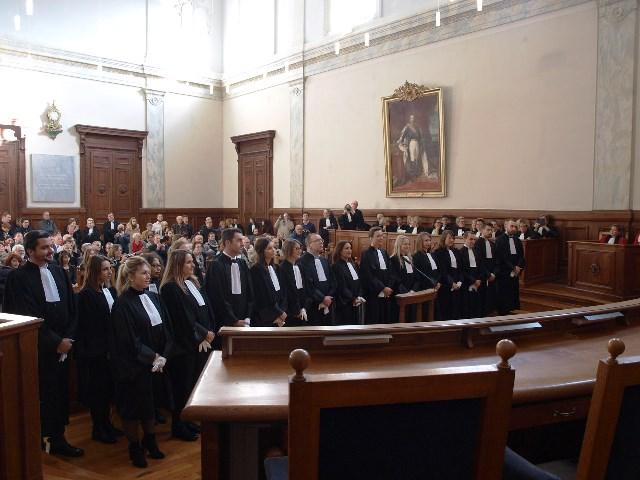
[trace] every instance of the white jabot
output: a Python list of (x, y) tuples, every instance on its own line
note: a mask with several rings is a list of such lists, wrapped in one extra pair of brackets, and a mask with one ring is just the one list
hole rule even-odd
[(158, 286), (154, 283), (150, 283), (148, 288), (150, 292), (156, 293), (157, 294), (159, 293), (157, 287)]
[(51, 303), (60, 302), (60, 297), (59, 292), (53, 276), (47, 267), (40, 267), (40, 273), (42, 284), (44, 290), (46, 302)]
[(297, 265), (293, 265), (293, 269), (296, 287), (296, 289), (302, 289), (303, 287), (303, 283), (301, 274), (300, 269)]
[(318, 281), (323, 282), (327, 281), (327, 278), (325, 273), (321, 262), (320, 259), (316, 258), (315, 257), (314, 262), (318, 279)]
[(427, 256), (429, 260), (430, 264), (432, 270), (437, 270), (437, 266), (431, 254), (432, 253), (427, 253)]
[(109, 289), (107, 288), (103, 288), (102, 291), (107, 301), (109, 308), (110, 312), (111, 311), (114, 301), (113, 297)]
[(448, 252), (450, 257), (451, 267), (454, 268), (458, 268), (457, 265), (457, 260), (452, 250), (448, 248)]
[(615, 237), (611, 236), (608, 241), (607, 243), (610, 244), (615, 244)]
[(474, 268), (477, 267), (475, 256), (473, 249), (467, 247), (469, 254), (469, 259), (470, 267)]
[(348, 221), (351, 222), (352, 220), (351, 214), (347, 213)]
[(111, 221), (110, 223), (111, 227), (110, 226), (111, 230), (115, 230), (115, 222)]
[(158, 325), (162, 323), (162, 319), (160, 314), (155, 305), (147, 295), (143, 293), (143, 294), (139, 296), (141, 303), (149, 317), (151, 322), (151, 325), (154, 326)]
[(481, 234), (480, 231), (477, 231), (476, 233), (476, 237), (479, 238), (480, 238)]
[(410, 261), (410, 259), (406, 256), (404, 257), (405, 261), (405, 267), (408, 274), (412, 274), (413, 272), (413, 266)]
[(517, 254), (516, 248), (515, 246), (515, 242), (513, 237), (509, 237), (509, 242), (510, 254), (514, 255)]
[(523, 233), (521, 233), (519, 237), (520, 240), (525, 240), (525, 234)]
[(93, 228), (89, 228), (88, 233), (90, 235), (92, 235), (93, 232)]
[(195, 285), (191, 280), (185, 280), (185, 284), (190, 292), (194, 297), (196, 300), (198, 304), (198, 306), (202, 306), (206, 305), (205, 301), (202, 295), (198, 289)]
[(417, 234), (418, 232), (417, 233), (418, 228), (417, 227), (413, 227), (412, 232), (413, 234)]
[(351, 262), (347, 262), (347, 265), (350, 272), (353, 280), (358, 280), (359, 278), (357, 273), (354, 267)]
[(242, 294), (241, 282), (240, 273), (240, 269), (238, 263), (231, 263), (231, 294), (238, 295)]
[(460, 228), (458, 230), (457, 236), (463, 236), (464, 234), (464, 230)]
[(485, 239), (486, 258), (490, 259), (494, 257), (492, 257), (492, 252), (490, 242), (488, 239)]
[(271, 265), (268, 266), (268, 270), (271, 280), (271, 281), (276, 291), (280, 291), (280, 285), (276, 273), (274, 269)]
[(387, 270), (387, 267), (384, 258), (380, 249), (376, 249), (377, 254), (379, 262), (380, 268), (382, 270)]
[(331, 225), (330, 219), (328, 218), (326, 218), (325, 221), (325, 225), (326, 227), (330, 227)]

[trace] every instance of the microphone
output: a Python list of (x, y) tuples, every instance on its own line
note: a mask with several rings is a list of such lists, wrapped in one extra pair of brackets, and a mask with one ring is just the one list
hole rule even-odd
[(413, 260), (410, 260), (408, 256), (403, 256), (403, 259), (412, 265), (415, 271), (416, 271), (425, 278), (431, 283), (433, 284), (433, 287), (435, 287), (437, 283), (433, 279), (416, 267), (412, 261)]

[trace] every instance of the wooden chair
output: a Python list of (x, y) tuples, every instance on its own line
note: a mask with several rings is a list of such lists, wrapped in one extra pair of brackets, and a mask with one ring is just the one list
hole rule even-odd
[(296, 373), (290, 378), (289, 419), (289, 479), (296, 480), (375, 478), (394, 478), (410, 480), (419, 478), (493, 480), (501, 478), (515, 373), (507, 362), (516, 352), (515, 344), (508, 340), (501, 340), (495, 349), (502, 360), (496, 365), (444, 368), (422, 371), (304, 375), (311, 359), (307, 352), (299, 349), (292, 352), (289, 361)]
[(577, 471), (577, 480), (636, 480), (640, 478), (640, 356), (630, 357), (618, 360), (618, 356), (624, 352), (625, 346), (621, 339), (611, 339), (608, 343), (609, 359), (599, 361), (595, 388), (593, 393)]
[(399, 313), (399, 323), (406, 323), (406, 308), (407, 306), (416, 304), (416, 321), (422, 321), (423, 315), (423, 304), (428, 302), (428, 321), (432, 321), (435, 320), (434, 311), (434, 306), (437, 293), (434, 289), (430, 289), (426, 290), (422, 290), (412, 293), (398, 294), (394, 297), (400, 310)]

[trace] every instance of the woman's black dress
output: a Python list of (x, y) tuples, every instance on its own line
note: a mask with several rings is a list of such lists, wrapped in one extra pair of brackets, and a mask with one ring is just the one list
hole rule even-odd
[(250, 270), (254, 294), (254, 310), (252, 318), (252, 326), (275, 327), (274, 321), (285, 312), (285, 292), (282, 286), (277, 266), (272, 266), (278, 279), (280, 288), (276, 291), (267, 267), (260, 264), (255, 264)]
[[(390, 257), (390, 268), (394, 283), (394, 294), (403, 294), (412, 291), (416, 291), (420, 290), (420, 283), (418, 275), (412, 267), (410, 273), (406, 260), (402, 266), (398, 257), (395, 255)], [(416, 322), (416, 305), (410, 305), (406, 307), (405, 318), (406, 322)], [(394, 298), (392, 308), (393, 322), (398, 322), (399, 318), (399, 307)]]
[(349, 325), (358, 324), (358, 308), (366, 308), (366, 306), (354, 307), (352, 302), (359, 297), (364, 297), (357, 267), (352, 262), (351, 264), (356, 272), (357, 279), (354, 279), (347, 263), (343, 260), (338, 260), (332, 267), (337, 285), (334, 301), (335, 307), (335, 321), (337, 325)]
[(281, 286), (285, 291), (285, 309), (287, 316), (285, 326), (294, 327), (307, 325), (307, 323), (299, 317), (301, 310), (308, 307), (308, 301), (304, 287), (304, 278), (300, 270), (300, 288), (297, 287), (295, 278), (294, 265), (286, 259), (279, 265), (279, 270), (281, 282)]
[[(167, 373), (151, 373), (152, 365), (157, 353), (170, 361), (172, 341), (169, 316), (158, 295), (147, 291), (140, 291), (129, 287), (116, 301), (112, 309), (112, 327), (109, 342), (109, 351), (114, 374), (116, 407), (120, 416), (125, 420), (135, 420), (148, 421), (155, 418), (155, 408), (164, 407), (173, 410), (171, 388)], [(140, 298), (144, 293), (148, 296), (160, 314), (163, 322), (153, 326)]]

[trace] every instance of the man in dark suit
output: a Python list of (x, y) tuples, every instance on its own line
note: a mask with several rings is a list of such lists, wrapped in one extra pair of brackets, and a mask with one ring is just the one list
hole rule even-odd
[(303, 283), (305, 292), (311, 303), (308, 312), (308, 317), (309, 325), (332, 325), (334, 312), (333, 300), (337, 284), (335, 278), (327, 260), (321, 255), (323, 251), (323, 241), (321, 236), (317, 234), (311, 234), (306, 237), (307, 252), (300, 258), (299, 262), (304, 280)]
[(520, 308), (519, 287), (519, 275), (525, 266), (524, 251), (522, 243), (517, 235), (517, 228), (515, 220), (507, 220), (504, 224), (505, 233), (496, 239), (495, 251), (496, 255), (496, 264), (497, 278), (496, 282), (497, 306), (499, 315), (507, 315), (512, 311)]
[(116, 221), (113, 213), (109, 213), (107, 217), (107, 221), (103, 224), (103, 235), (105, 244), (109, 242), (113, 244), (115, 237), (116, 232), (117, 234), (119, 223)]
[(53, 262), (52, 240), (47, 232), (36, 230), (26, 233), (24, 244), (29, 260), (22, 266), (10, 272), (6, 284), (4, 303), (4, 312), (45, 319), (38, 332), (38, 363), (41, 433), (44, 445), (48, 444), (50, 453), (71, 457), (83, 456), (83, 450), (70, 445), (65, 438), (65, 426), (69, 420), (69, 361), (67, 357), (71, 352), (76, 326), (76, 312), (71, 283), (62, 269)]
[(213, 224), (212, 217), (206, 217), (204, 225), (201, 226), (199, 232), (202, 236), (205, 241), (207, 241), (209, 237), (209, 234), (213, 232), (215, 234), (216, 230)]
[(333, 230), (338, 230), (338, 223), (335, 217), (332, 212), (328, 209), (323, 209), (323, 218), (320, 219), (318, 224), (319, 228), (318, 230), (323, 240), (325, 248), (328, 245), (330, 237), (330, 230), (335, 229)]
[(90, 217), (87, 218), (86, 227), (82, 232), (81, 237), (81, 244), (88, 243), (92, 243), (95, 241), (101, 241), (100, 233), (98, 229), (95, 225), (94, 219)]
[(391, 297), (393, 293), (393, 279), (390, 270), (390, 261), (387, 252), (383, 249), (384, 243), (384, 235), (380, 227), (372, 227), (369, 232), (370, 247), (361, 254), (360, 275), (366, 297), (366, 324), (389, 323), (391, 318)]

